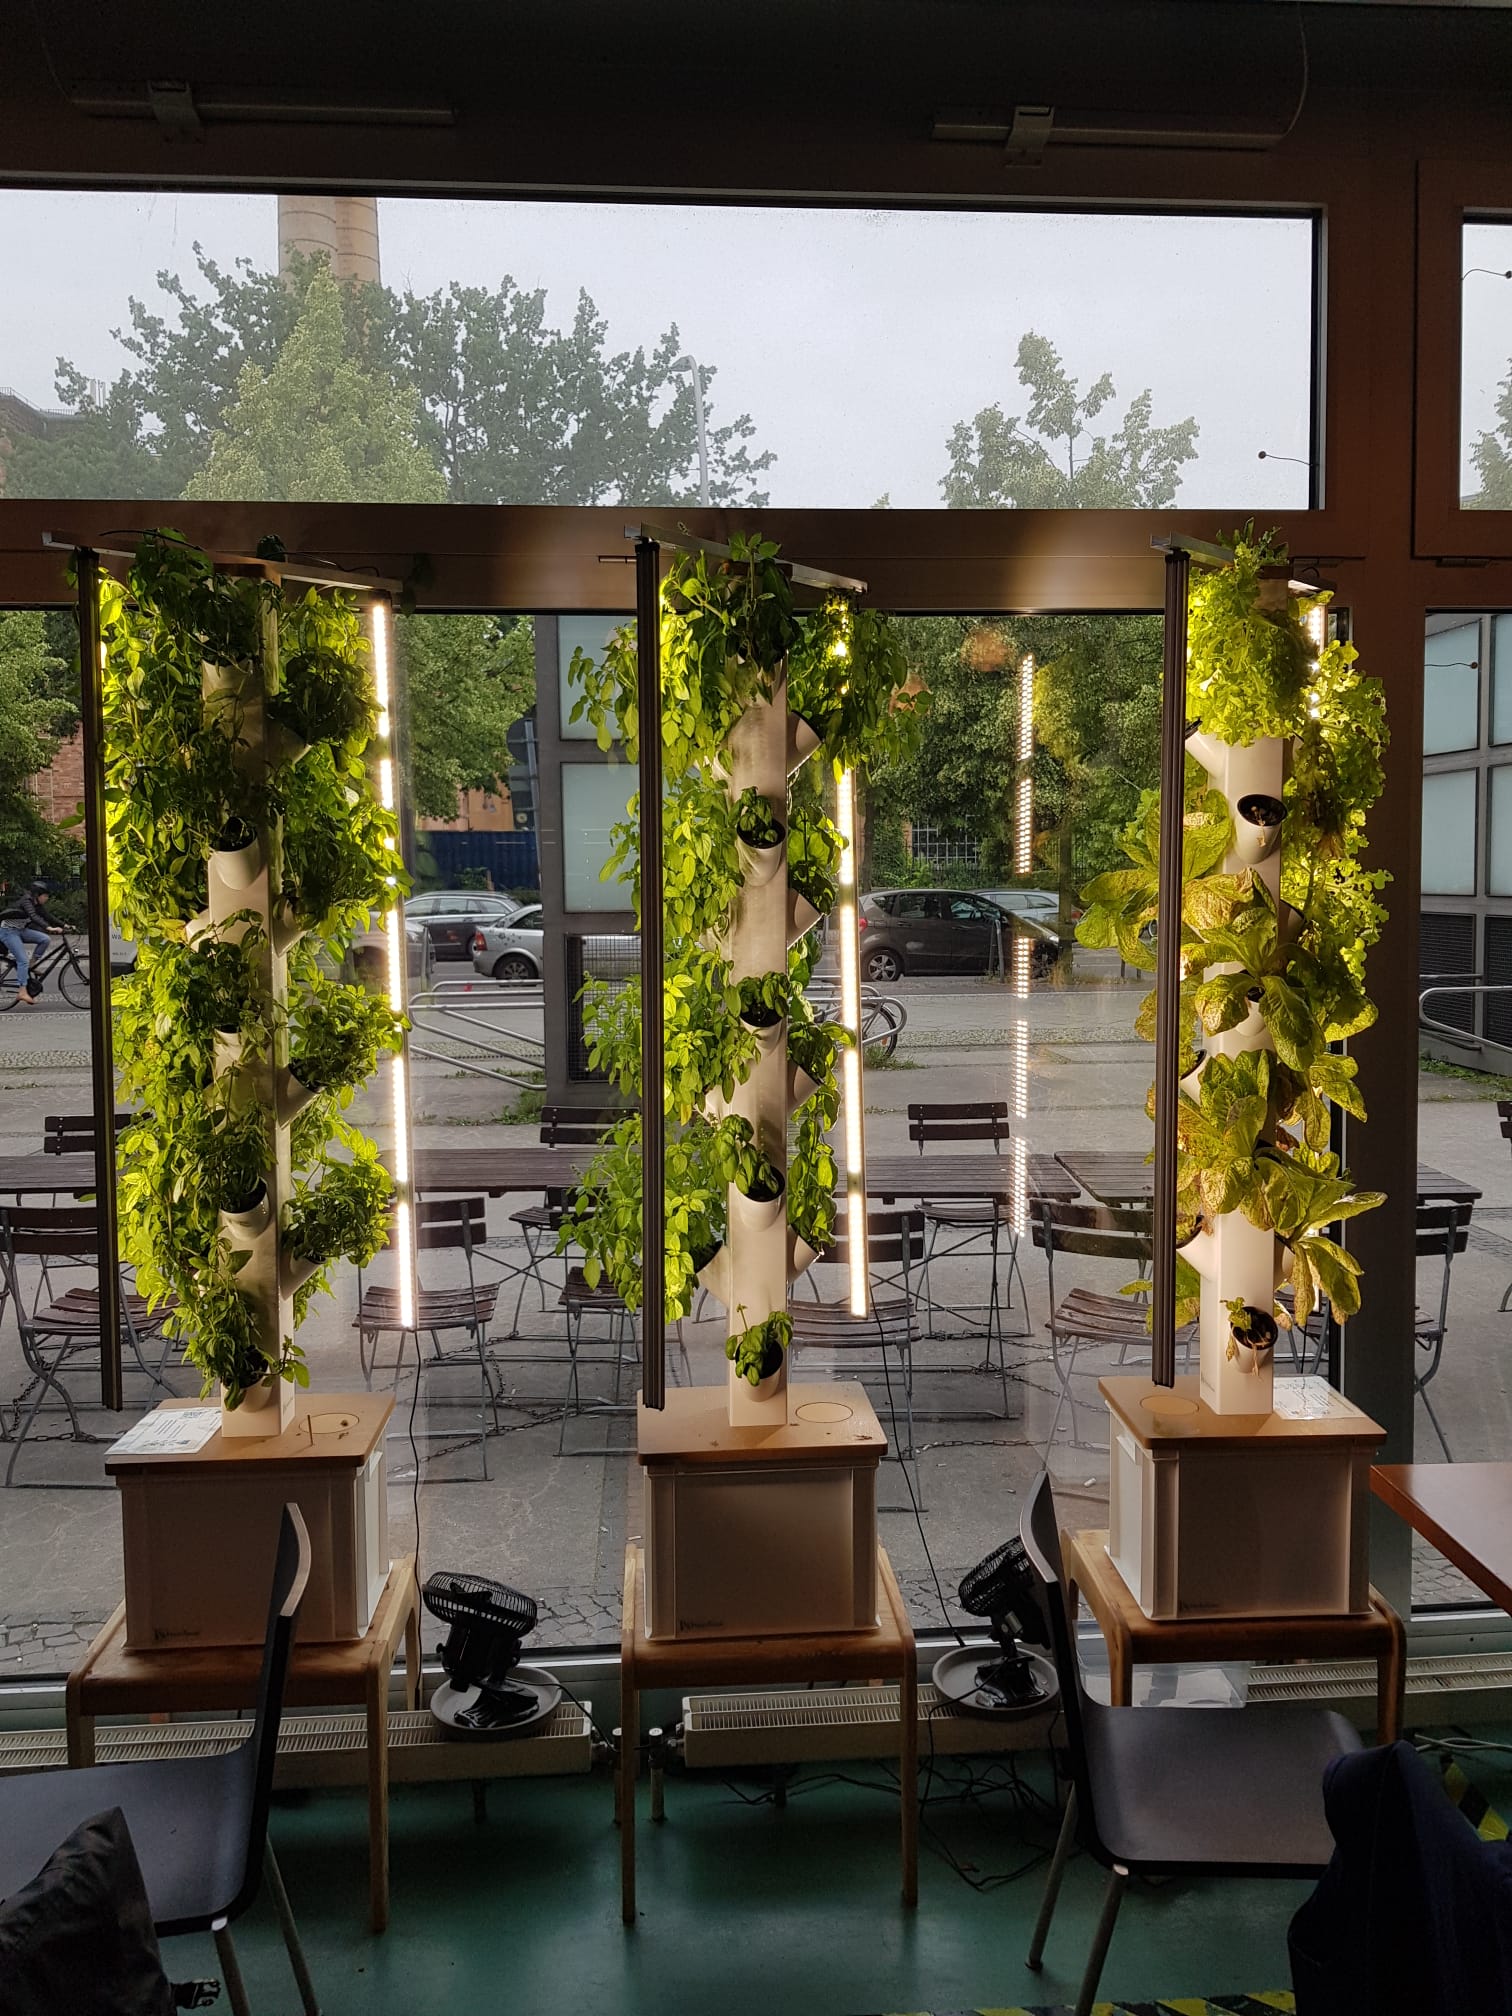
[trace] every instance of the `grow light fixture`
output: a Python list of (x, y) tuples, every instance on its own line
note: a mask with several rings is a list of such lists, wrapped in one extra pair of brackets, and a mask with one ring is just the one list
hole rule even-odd
[(851, 1315), (864, 1318), (868, 1312), (868, 1258), (867, 1254), (859, 962), (855, 853), (856, 828), (853, 772), (846, 768), (837, 783), (837, 824), (843, 843), (838, 868), (838, 917), (841, 988), (841, 1020), (853, 1039), (842, 1054), (845, 1133), (845, 1196), (849, 1274), (849, 1306)]
[[(389, 1070), (393, 1134), (392, 1171), (395, 1193), (395, 1219), (392, 1243), (396, 1257), (400, 1323), (413, 1325), (415, 1293), (411, 1155), (409, 1128), (406, 1049), (402, 1046), (389, 1056)], [(392, 609), (387, 596), (374, 596), (368, 606), (377, 711), (379, 797), (386, 811), (397, 814), (397, 792), (393, 745), (391, 701)], [(406, 1012), (406, 950), (397, 874), (388, 878), (393, 897), (383, 919), (387, 956), (387, 991), (390, 1008), (398, 1015)], [(384, 844), (395, 852), (392, 834)]]
[(1020, 773), (1018, 782), (1015, 841), (1015, 873), (1025, 875), (1032, 871), (1033, 780), (1029, 766), (1033, 756), (1033, 689), (1035, 662), (1032, 654), (1026, 654), (1021, 662), (1019, 674), (1018, 725), (1018, 757)]

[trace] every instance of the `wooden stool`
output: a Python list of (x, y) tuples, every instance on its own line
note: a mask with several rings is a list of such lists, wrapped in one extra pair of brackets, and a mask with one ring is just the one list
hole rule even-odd
[(621, 1725), (618, 1804), (621, 1833), (622, 1915), (625, 1925), (636, 1923), (635, 1860), (635, 1797), (639, 1766), (639, 1695), (643, 1690), (705, 1685), (760, 1685), (806, 1681), (827, 1683), (898, 1678), (900, 1685), (899, 1753), (903, 1903), (910, 1908), (917, 1904), (917, 1672), (914, 1633), (886, 1551), (878, 1546), (879, 1589), (884, 1599), (876, 1630), (828, 1635), (690, 1640), (646, 1638), (644, 1630), (644, 1560), (642, 1547), (632, 1542), (626, 1552), (622, 1622)]
[(1113, 1705), (1130, 1705), (1133, 1669), (1136, 1664), (1339, 1658), (1372, 1658), (1377, 1666), (1377, 1742), (1395, 1742), (1401, 1729), (1405, 1680), (1405, 1633), (1399, 1616), (1372, 1587), (1370, 1610), (1359, 1614), (1273, 1618), (1226, 1618), (1155, 1621), (1144, 1616), (1107, 1553), (1107, 1530), (1088, 1530), (1061, 1534), (1070, 1615), (1074, 1624), (1078, 1594), (1083, 1595), (1106, 1640), (1110, 1667), (1110, 1699)]
[[(367, 1633), (361, 1640), (301, 1644), (296, 1636), (285, 1698), (287, 1707), (326, 1707), (363, 1702), (366, 1708), (371, 1927), (382, 1933), (389, 1918), (388, 1737), (388, 1688), (400, 1639), (404, 1643), (406, 1707), (417, 1707), (420, 1666), (420, 1618), (414, 1556), (395, 1560)], [(118, 1606), (66, 1683), (68, 1764), (85, 1765), (94, 1762), (96, 1717), (251, 1708), (255, 1703), (262, 1656), (261, 1646), (178, 1648), (159, 1651), (129, 1650), (125, 1644), (125, 1604)]]

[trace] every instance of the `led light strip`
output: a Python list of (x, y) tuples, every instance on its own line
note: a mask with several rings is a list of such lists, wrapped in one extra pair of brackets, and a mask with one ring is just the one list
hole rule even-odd
[(1015, 835), (1015, 872), (1023, 876), (1033, 871), (1033, 778), (1029, 767), (1033, 754), (1033, 689), (1035, 662), (1032, 654), (1026, 654), (1021, 662), (1019, 674), (1018, 729), (1018, 758), (1020, 773), (1018, 782)]
[(853, 1039), (843, 1052), (842, 1071), (845, 1153), (845, 1189), (849, 1274), (849, 1305), (851, 1314), (863, 1318), (869, 1310), (859, 964), (859, 929), (857, 919), (855, 848), (856, 827), (853, 772), (846, 769), (837, 784), (837, 825), (844, 844), (838, 866), (838, 898), (836, 907), (841, 986), (841, 1020)]
[[(415, 1271), (406, 1043), (389, 1058), (392, 1128), (392, 1172), (395, 1194), (395, 1222), (392, 1242), (398, 1275), (399, 1318), (403, 1327), (413, 1326), (415, 1311)], [(374, 597), (369, 607), (375, 694), (378, 707), (377, 736), (381, 752), (378, 763), (379, 794), (384, 809), (397, 816), (397, 791), (392, 745), (391, 696), (391, 606), (386, 597)], [(405, 1013), (407, 965), (401, 901), (397, 894), (397, 876), (388, 877), (389, 887), (396, 892), (383, 920), (387, 952), (387, 988), (389, 1004), (395, 1013)], [(393, 852), (396, 842), (388, 835), (384, 844)]]

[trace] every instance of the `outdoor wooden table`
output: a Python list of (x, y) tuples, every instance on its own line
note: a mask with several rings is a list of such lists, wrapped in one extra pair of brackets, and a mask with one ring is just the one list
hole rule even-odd
[[(399, 1641), (404, 1641), (406, 1707), (417, 1707), (420, 1668), (420, 1618), (414, 1556), (395, 1560), (367, 1633), (361, 1640), (303, 1644), (296, 1633), (285, 1696), (288, 1707), (346, 1706), (362, 1700), (367, 1716), (370, 1923), (374, 1932), (384, 1931), (389, 1919), (389, 1801), (388, 1688)], [(245, 1709), (254, 1706), (263, 1654), (261, 1645), (133, 1650), (125, 1645), (125, 1602), (118, 1606), (66, 1683), (67, 1756), (71, 1767), (94, 1763), (96, 1717)]]
[(1372, 1587), (1370, 1609), (1362, 1614), (1273, 1618), (1211, 1618), (1154, 1621), (1144, 1615), (1108, 1555), (1106, 1529), (1061, 1533), (1070, 1614), (1074, 1625), (1078, 1596), (1083, 1596), (1103, 1633), (1109, 1654), (1111, 1703), (1123, 1707), (1132, 1702), (1132, 1675), (1134, 1666), (1191, 1662), (1237, 1663), (1265, 1659), (1373, 1658), (1377, 1667), (1377, 1743), (1391, 1743), (1400, 1735), (1405, 1681), (1405, 1635), (1401, 1619)]
[[(591, 1145), (549, 1148), (529, 1143), (514, 1147), (419, 1149), (414, 1160), (416, 1194), (484, 1194), (491, 1197), (566, 1189), (579, 1180), (597, 1152)], [(918, 1198), (1012, 1198), (1018, 1171), (1014, 1154), (882, 1154), (867, 1158), (867, 1194), (878, 1201)], [(1050, 1155), (1030, 1154), (1026, 1162), (1029, 1195), (1072, 1199), (1077, 1188)], [(68, 1159), (37, 1157), (35, 1161)]]
[(1502, 1609), (1512, 1614), (1512, 1462), (1378, 1465), (1370, 1470), (1373, 1493), (1441, 1551), (1456, 1567)]
[[(1056, 1152), (1054, 1160), (1094, 1198), (1109, 1205), (1136, 1204), (1149, 1201), (1152, 1195), (1153, 1167), (1138, 1151), (1076, 1149)], [(1478, 1187), (1419, 1162), (1417, 1169), (1417, 1202), (1476, 1202), (1484, 1194)]]
[(902, 1900), (906, 1907), (916, 1906), (918, 1845), (917, 1780), (918, 1713), (915, 1639), (907, 1610), (885, 1549), (878, 1546), (878, 1586), (883, 1602), (875, 1631), (800, 1636), (714, 1639), (648, 1639), (644, 1626), (644, 1552), (633, 1541), (626, 1549), (622, 1620), (621, 1717), (618, 1799), (621, 1840), (622, 1916), (626, 1926), (636, 1923), (635, 1802), (639, 1765), (639, 1697), (642, 1691), (682, 1687), (815, 1682), (825, 1684), (898, 1678), (900, 1683), (899, 1771), (900, 1775)]
[(93, 1154), (39, 1154), (0, 1156), (0, 1199), (31, 1194), (76, 1195), (94, 1189), (96, 1178)]

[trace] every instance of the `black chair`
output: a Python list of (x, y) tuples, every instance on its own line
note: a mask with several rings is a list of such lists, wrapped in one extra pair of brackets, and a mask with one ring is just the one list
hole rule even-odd
[[(542, 1313), (546, 1310), (546, 1282), (541, 1262), (552, 1255), (564, 1215), (565, 1191), (549, 1191), (540, 1204), (525, 1207), (511, 1215), (510, 1223), (520, 1228), (526, 1252), (525, 1267), (499, 1257), (498, 1248), (505, 1242), (485, 1239), (479, 1255), (519, 1276), (520, 1283), (508, 1336), (517, 1338), (524, 1292), (532, 1279), (537, 1285)], [(549, 1106), (542, 1110), (539, 1139), (544, 1147), (597, 1145), (607, 1130), (625, 1116), (626, 1108)]]
[[(897, 1270), (900, 1292), (879, 1292), (873, 1285), (866, 1316), (853, 1315), (847, 1300), (790, 1300), (793, 1354), (812, 1351), (824, 1354), (877, 1353), (890, 1404), (895, 1443), (897, 1394), (888, 1367), (889, 1353), (896, 1353), (907, 1429), (906, 1443), (898, 1452), (903, 1459), (915, 1456), (912, 1404), (913, 1352), (918, 1333), (911, 1282), (914, 1271), (922, 1266), (926, 1248), (926, 1222), (922, 1211), (867, 1211), (866, 1220), (868, 1270), (881, 1266)], [(837, 1217), (834, 1241), (815, 1265), (850, 1268), (850, 1244), (843, 1202)], [(863, 1376), (873, 1367), (858, 1367)]]
[[(932, 1272), (936, 1261), (991, 1256), (990, 1296), (986, 1309), (989, 1358), (995, 1334), (1001, 1359), (1003, 1344), (1003, 1306), (1012, 1306), (1012, 1283), (1016, 1274), (1027, 1317), (1027, 1297), (1018, 1259), (1018, 1239), (998, 1197), (992, 1196), (922, 1200), (921, 1207), (929, 1233), (920, 1282), (928, 1334), (933, 1337), (936, 1300)], [(945, 1144), (987, 1146), (999, 1157), (1011, 1138), (1006, 1100), (962, 1103), (910, 1103), (907, 1108), (909, 1135), (922, 1156), (927, 1148)], [(1006, 1295), (999, 1299), (999, 1253), (1007, 1245)], [(948, 1303), (939, 1305), (956, 1316), (967, 1312)], [(938, 1243), (942, 1232), (950, 1235), (943, 1250)]]
[(1089, 2016), (1129, 1877), (1231, 1876), (1301, 1878), (1321, 1874), (1334, 1849), (1324, 1810), (1322, 1775), (1333, 1758), (1362, 1749), (1360, 1734), (1337, 1713), (1296, 1707), (1109, 1707), (1086, 1696), (1068, 1614), (1056, 1514), (1048, 1475), (1042, 1472), (1022, 1516), (1021, 1539), (1040, 1581), (1059, 1683), (1071, 1782), (1062, 1824), (1026, 1963), (1039, 1969), (1067, 1859), (1076, 1844), (1108, 1872), (1103, 1903), (1075, 2007), (1076, 2016)]
[(1419, 1202), (1415, 1213), (1415, 1251), (1418, 1258), (1440, 1258), (1442, 1262), (1437, 1313), (1415, 1310), (1414, 1339), (1417, 1349), (1425, 1354), (1423, 1369), (1414, 1373), (1414, 1393), (1421, 1398), (1447, 1461), (1455, 1460), (1426, 1388), (1439, 1371), (1446, 1334), (1452, 1267), (1455, 1256), (1466, 1250), (1474, 1200)]
[(75, 1826), (103, 1810), (119, 1807), (126, 1816), (159, 1937), (212, 1932), (234, 2016), (251, 2015), (229, 1926), (249, 1908), (266, 1876), (306, 2016), (319, 2016), (319, 2008), (267, 1827), (277, 1743), (294, 1632), (311, 1567), (311, 1542), (296, 1504), (284, 1508), (278, 1540), (254, 1721), (248, 1741), (221, 1754), (47, 1771), (0, 1779), (0, 1895), (8, 1895), (25, 1885)]
[[(1106, 1449), (1106, 1443), (1084, 1444), (1078, 1439), (1075, 1396), (1072, 1386), (1078, 1352), (1088, 1348), (1117, 1350), (1117, 1364), (1149, 1351), (1148, 1304), (1144, 1299), (1077, 1286), (1057, 1298), (1055, 1255), (1114, 1260), (1120, 1262), (1124, 1285), (1146, 1274), (1152, 1255), (1152, 1212), (1148, 1206), (1113, 1206), (1040, 1197), (1033, 1206), (1033, 1241), (1046, 1255), (1050, 1313), (1051, 1358), (1059, 1390), (1045, 1449), (1047, 1464), (1066, 1402), (1071, 1402), (1072, 1447)], [(1188, 1324), (1176, 1332), (1177, 1346), (1188, 1356), (1196, 1326)]]
[[(488, 1481), (487, 1433), (490, 1415), (497, 1426), (497, 1394), (486, 1348), (488, 1328), (496, 1309), (498, 1282), (477, 1283), (473, 1255), (486, 1234), (486, 1198), (477, 1196), (418, 1200), (414, 1206), (414, 1234), (417, 1251), (458, 1250), (465, 1260), (466, 1282), (454, 1287), (427, 1289), (416, 1276), (408, 1313), (399, 1284), (364, 1283), (362, 1268), (358, 1270), (358, 1310), (352, 1326), (359, 1334), (359, 1357), (365, 1381), (370, 1387), (375, 1371), (393, 1371), (397, 1384), (407, 1336), (415, 1340), (417, 1382), (423, 1370), (458, 1365), (476, 1366), (480, 1377), (479, 1445), (482, 1480)], [(463, 1352), (445, 1353), (440, 1342), (441, 1332), (466, 1332), (470, 1346)], [(379, 1366), (377, 1354), (381, 1337), (395, 1335), (399, 1340), (394, 1364)], [(415, 1432), (414, 1440), (456, 1440), (447, 1430), (429, 1429)], [(422, 1332), (430, 1336), (432, 1353), (428, 1361), (421, 1358), (419, 1339)]]
[[(26, 1259), (99, 1268), (100, 1220), (94, 1205), (0, 1207), (0, 1277), (14, 1306), (28, 1382), (14, 1401), (16, 1435), (4, 1482), (10, 1485), (21, 1449), (50, 1393), (63, 1404), (74, 1441), (93, 1440), (80, 1423), (76, 1404), (62, 1379), (81, 1357), (89, 1369), (97, 1366), (102, 1341), (98, 1288), (73, 1287), (44, 1306), (40, 1288), (30, 1310), (22, 1288), (19, 1263)], [(145, 1299), (127, 1289), (123, 1278), (120, 1296), (120, 1337), (140, 1372), (158, 1387), (167, 1388), (163, 1370), (170, 1347), (161, 1327), (173, 1304), (166, 1301), (150, 1312)], [(155, 1368), (143, 1355), (142, 1343), (161, 1338), (161, 1351)]]

